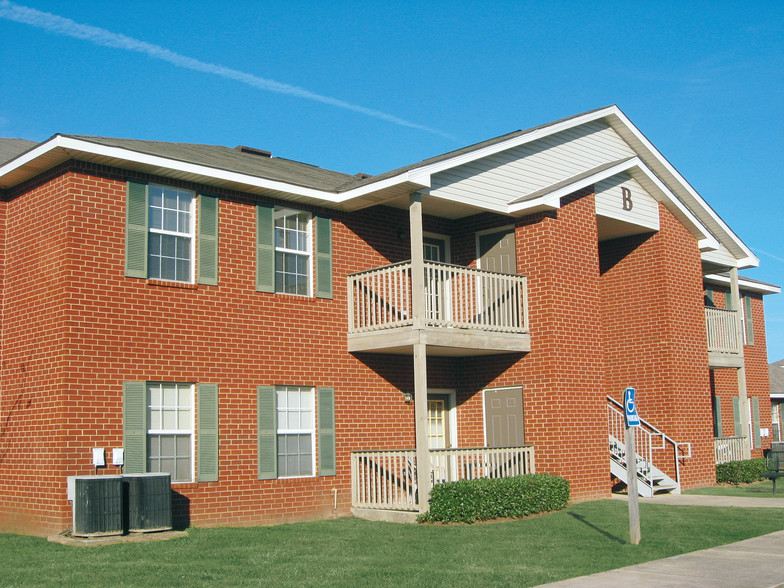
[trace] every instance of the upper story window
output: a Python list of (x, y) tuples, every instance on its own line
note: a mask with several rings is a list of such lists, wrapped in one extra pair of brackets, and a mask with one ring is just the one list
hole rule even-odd
[(190, 284), (218, 285), (219, 198), (213, 194), (201, 192), (197, 196), (193, 191), (176, 187), (130, 181), (127, 183), (126, 208), (125, 276), (137, 278), (145, 278)]
[(181, 189), (156, 185), (149, 185), (149, 234), (148, 257), (148, 274), (150, 278), (191, 283), (193, 279), (194, 245), (192, 212), (194, 196), (192, 192)]
[(312, 252), (311, 240), (312, 226), (311, 217), (309, 213), (282, 208), (274, 211), (275, 251), (275, 291), (285, 293), (307, 296), (311, 295), (311, 282)]

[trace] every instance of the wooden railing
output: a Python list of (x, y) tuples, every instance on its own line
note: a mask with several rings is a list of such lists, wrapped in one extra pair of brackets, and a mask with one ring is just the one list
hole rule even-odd
[(734, 436), (732, 437), (720, 437), (714, 438), (715, 460), (715, 464), (721, 464), (736, 461), (744, 460), (746, 436)]
[[(362, 508), (413, 511), (418, 510), (418, 502), (416, 472), (416, 450), (380, 450), (376, 451), (356, 451), (351, 453), (352, 483), (352, 506)], [(512, 477), (534, 472), (534, 446), (523, 447), (440, 449), (430, 450), (430, 475), (432, 484), (468, 479)]]
[(713, 352), (727, 354), (739, 354), (741, 350), (740, 338), (736, 321), (736, 311), (718, 308), (706, 307), (705, 311), (708, 340), (708, 351)]
[[(526, 333), (528, 329), (527, 316), (527, 289), (525, 276), (496, 273), (467, 267), (429, 261), (425, 264), (425, 325), (429, 326), (474, 329), (497, 332)], [(349, 299), (349, 333), (359, 333), (413, 325), (411, 262), (403, 262), (353, 274), (348, 277)]]

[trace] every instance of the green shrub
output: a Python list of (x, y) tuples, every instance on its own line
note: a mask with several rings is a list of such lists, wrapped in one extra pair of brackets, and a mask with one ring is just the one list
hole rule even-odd
[(431, 491), (429, 503), (429, 511), (418, 518), (419, 522), (461, 522), (470, 523), (498, 518), (519, 518), (538, 513), (563, 509), (567, 506), (569, 495), (569, 484), (565, 479), (547, 474), (528, 474), (511, 478), (466, 480), (437, 484)]
[(764, 479), (762, 474), (767, 471), (766, 459), (762, 458), (748, 460), (736, 461), (716, 465), (716, 479), (717, 483), (727, 483), (737, 485), (743, 483), (750, 483)]

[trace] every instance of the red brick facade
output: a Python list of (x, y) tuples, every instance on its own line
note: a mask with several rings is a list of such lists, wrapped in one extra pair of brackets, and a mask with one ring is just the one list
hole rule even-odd
[[(2, 282), (2, 384), (0, 402), (0, 531), (44, 535), (70, 527), (70, 505), (66, 498), (66, 476), (93, 473), (91, 449), (123, 446), (123, 381), (213, 383), (219, 386), (219, 481), (174, 484), (180, 525), (249, 525), (348, 515), (351, 508), (351, 450), (414, 448), (414, 406), (404, 402), (403, 393), (413, 391), (412, 357), (347, 351), (347, 274), (409, 259), (408, 212), (381, 206), (350, 213), (296, 206), (332, 217), (333, 299), (262, 293), (255, 290), (255, 204), (263, 199), (250, 194), (219, 190), (219, 285), (189, 285), (125, 277), (124, 270), (126, 180), (152, 180), (199, 191), (202, 186), (72, 161), (14, 189), (0, 205), (0, 278)], [(424, 231), (450, 235), (453, 264), (476, 265), (476, 231), (514, 224), (518, 272), (528, 277), (531, 347), (530, 353), (428, 360), (428, 387), (456, 390), (459, 447), (484, 445), (482, 389), (522, 385), (526, 442), (535, 446), (537, 470), (567, 477), (575, 500), (609, 497), (606, 396), (620, 397), (627, 384), (638, 387), (640, 414), (674, 438), (692, 444), (693, 457), (682, 464), (685, 487), (713, 483), (711, 403), (700, 258), (696, 240), (662, 205), (660, 232), (599, 243), (592, 189), (563, 198), (560, 210), (517, 218), (485, 213), (457, 220), (424, 217)], [(335, 388), (336, 476), (257, 480), (256, 386), (285, 385)], [(746, 346), (749, 395), (765, 396), (767, 386), (762, 300), (754, 299), (755, 346)], [(738, 391), (722, 371), (715, 372), (716, 397), (726, 398)], [(761, 410), (761, 426), (770, 428), (770, 410)], [(98, 473), (120, 473), (111, 464)]]

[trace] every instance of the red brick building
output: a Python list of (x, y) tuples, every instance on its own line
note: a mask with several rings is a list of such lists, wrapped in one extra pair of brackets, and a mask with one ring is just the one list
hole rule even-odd
[[(759, 263), (748, 248), (615, 106), (523, 130), (377, 176), (351, 176), (276, 157), (256, 149), (58, 135), (41, 143), (0, 140), (0, 280), (3, 302), (0, 391), (0, 531), (48, 535), (69, 528), (68, 475), (170, 471), (179, 525), (243, 525), (425, 508), (430, 485), (448, 479), (539, 471), (565, 476), (576, 500), (607, 497), (618, 478), (619, 438), (608, 454), (608, 426), (627, 385), (637, 388), (638, 412), (661, 447), (643, 455), (666, 479), (641, 470), (642, 479), (667, 491), (714, 483), (717, 437), (735, 437), (720, 448), (758, 456), (770, 443), (763, 296), (778, 288), (737, 277), (737, 270)], [(93, 449), (105, 450), (108, 466), (93, 468)]]

